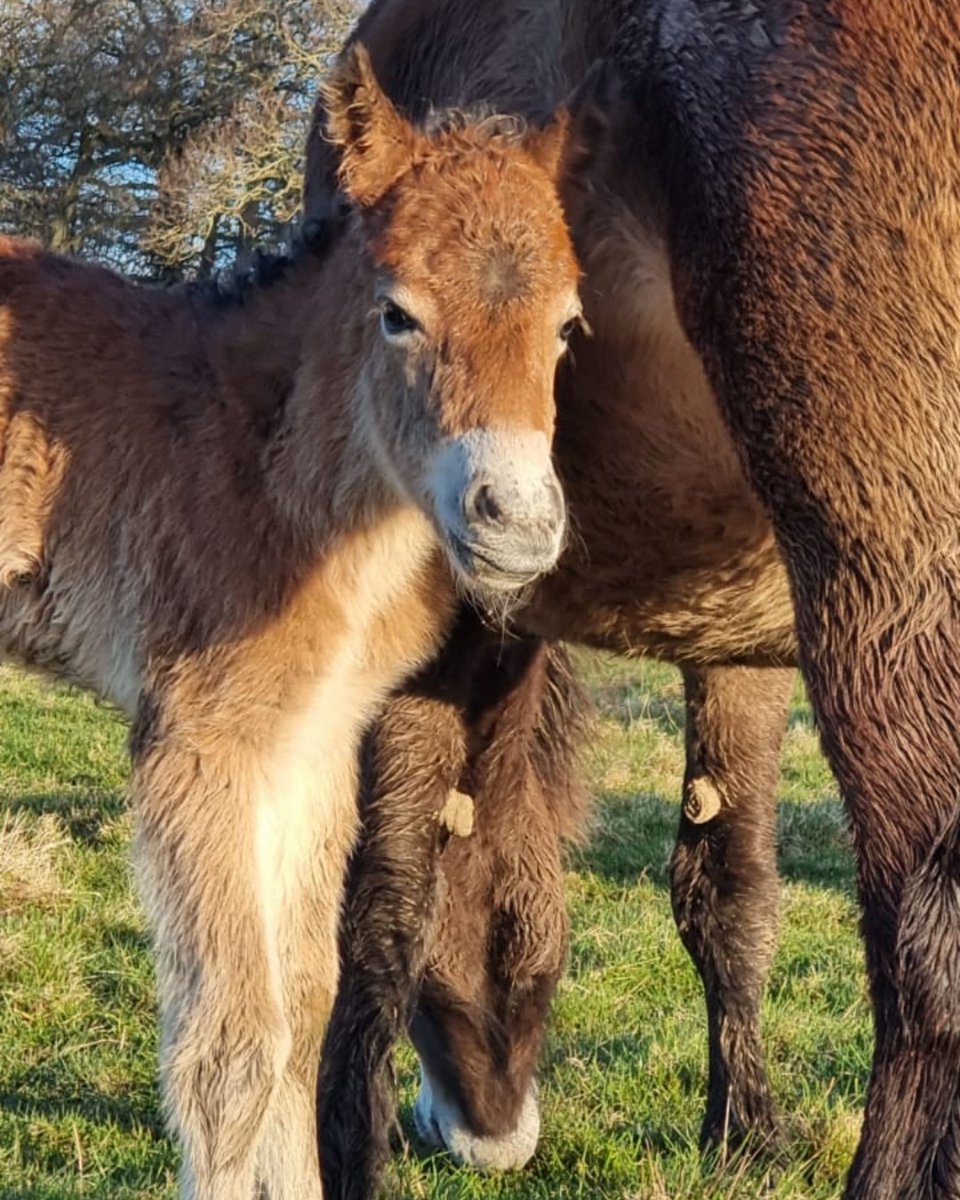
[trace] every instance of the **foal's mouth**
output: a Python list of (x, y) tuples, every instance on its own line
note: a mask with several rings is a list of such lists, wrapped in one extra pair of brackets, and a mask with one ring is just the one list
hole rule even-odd
[(555, 566), (558, 554), (552, 551), (548, 555), (524, 558), (519, 555), (499, 556), (481, 543), (467, 541), (456, 534), (446, 531), (446, 540), (448, 551), (469, 587), (479, 587), (483, 590), (501, 593), (518, 592), (529, 586)]

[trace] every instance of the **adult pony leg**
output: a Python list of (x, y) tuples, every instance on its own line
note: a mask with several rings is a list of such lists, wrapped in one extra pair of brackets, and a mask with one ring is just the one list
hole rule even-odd
[(683, 805), (671, 873), (673, 909), (679, 933), (703, 980), (708, 1014), (709, 1062), (707, 1105), (700, 1136), (703, 1147), (735, 1145), (746, 1141), (761, 1148), (777, 1141), (778, 1125), (764, 1063), (759, 1021), (762, 994), (775, 946), (778, 909), (778, 882), (776, 866), (776, 796), (780, 752), (794, 673), (790, 670), (711, 665), (684, 669), (687, 716)]
[(397, 1037), (405, 1032), (415, 1006), (425, 957), (425, 945), (436, 899), (437, 863), (443, 836), (439, 816), (459, 778), (466, 751), (463, 727), (458, 707), (417, 688), (390, 699), (364, 749), (363, 833), (350, 867), (340, 930), (341, 982), (325, 1042), (317, 1098), (321, 1165), (326, 1200), (366, 1200), (376, 1194), (379, 1177), (389, 1153), (389, 1133), (394, 1120), (392, 1053)]
[(617, 48), (632, 79), (634, 110), (646, 130), (637, 143), (662, 192), (679, 312), (703, 360), (754, 487), (769, 511), (790, 575), (800, 660), (825, 750), (849, 812), (856, 850), (876, 1039), (861, 1142), (847, 1184), (847, 1200), (956, 1200), (960, 1195), (960, 734), (960, 557), (957, 449), (960, 444), (960, 142), (948, 136), (960, 105), (960, 28), (955, 7), (924, 0), (828, 0), (757, 7), (757, 20), (733, 18), (728, 5), (678, 5), (669, 22), (647, 23), (647, 6), (632, 4), (638, 38)]
[[(933, 629), (899, 651), (895, 665), (883, 664), (895, 678), (914, 682), (897, 690), (896, 709), (882, 711), (892, 695), (879, 686), (870, 698), (871, 718), (856, 742), (825, 733), (824, 740), (843, 765), (845, 789), (855, 840), (876, 1038), (861, 1141), (847, 1182), (847, 1200), (956, 1200), (960, 1195), (960, 812), (957, 807), (958, 761), (946, 749), (956, 742), (956, 708), (948, 709), (940, 681), (955, 666), (958, 638), (936, 644), (946, 631)], [(837, 727), (836, 692), (821, 696), (834, 731)], [(912, 763), (918, 767), (914, 789), (901, 771)], [(860, 752), (856, 760), (849, 756), (855, 744)]]

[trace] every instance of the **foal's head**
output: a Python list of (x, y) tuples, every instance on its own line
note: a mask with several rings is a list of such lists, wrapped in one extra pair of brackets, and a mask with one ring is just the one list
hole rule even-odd
[(365, 427), (384, 471), (398, 492), (430, 515), (459, 577), (485, 593), (515, 589), (554, 565), (561, 546), (565, 523), (564, 501), (551, 461), (555, 368), (579, 316), (578, 269), (555, 184), (565, 159), (569, 123), (562, 113), (545, 130), (526, 130), (502, 119), (450, 117), (418, 130), (399, 114), (377, 84), (364, 49), (348, 50), (325, 90), (328, 137), (340, 156), (340, 187), (358, 226), (371, 275), (370, 314), (378, 327), (379, 349), (368, 356), (361, 397)]

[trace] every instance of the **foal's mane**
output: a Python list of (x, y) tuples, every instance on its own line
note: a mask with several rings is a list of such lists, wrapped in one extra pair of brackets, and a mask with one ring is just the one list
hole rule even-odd
[(334, 239), (334, 221), (311, 218), (297, 231), (288, 250), (277, 252), (255, 250), (252, 261), (243, 265), (236, 263), (219, 271), (210, 278), (191, 281), (182, 285), (189, 301), (203, 308), (226, 309), (241, 307), (255, 294), (268, 289), (285, 280), (292, 269), (309, 259), (320, 261), (327, 255)]

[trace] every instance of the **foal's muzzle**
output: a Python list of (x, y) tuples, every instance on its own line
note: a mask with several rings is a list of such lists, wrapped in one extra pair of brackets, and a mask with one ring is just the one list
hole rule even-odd
[(537, 1084), (533, 1083), (524, 1099), (515, 1127), (497, 1135), (485, 1135), (473, 1131), (457, 1103), (421, 1062), (421, 1085), (414, 1111), (415, 1126), (420, 1137), (431, 1149), (446, 1149), (457, 1163), (485, 1172), (520, 1171), (536, 1151), (540, 1130), (540, 1116)]
[(476, 431), (446, 443), (435, 460), (431, 483), (438, 520), (455, 567), (470, 583), (486, 590), (505, 592), (520, 589), (555, 566), (565, 535), (566, 516), (563, 494), (550, 459), (548, 440), (543, 434), (490, 431)]

